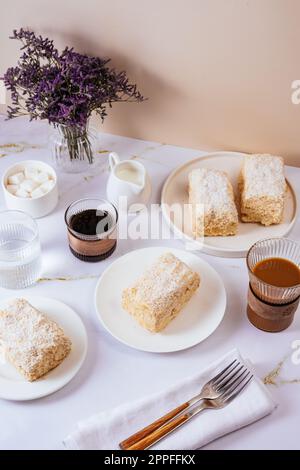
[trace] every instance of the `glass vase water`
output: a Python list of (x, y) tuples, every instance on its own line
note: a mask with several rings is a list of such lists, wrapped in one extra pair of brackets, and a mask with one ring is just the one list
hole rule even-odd
[(78, 173), (85, 172), (94, 168), (97, 162), (97, 134), (94, 128), (90, 128), (88, 124), (84, 127), (74, 126), (70, 126), (59, 124), (55, 128), (51, 137), (52, 157), (54, 166), (60, 171), (68, 173)]

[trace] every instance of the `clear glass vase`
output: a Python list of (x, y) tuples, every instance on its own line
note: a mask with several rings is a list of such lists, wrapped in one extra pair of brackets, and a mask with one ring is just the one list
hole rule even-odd
[(50, 140), (52, 149), (52, 157), (54, 166), (60, 171), (70, 173), (79, 173), (91, 170), (97, 165), (97, 144), (98, 142), (96, 130), (88, 126), (84, 127), (68, 126), (60, 124), (56, 126)]

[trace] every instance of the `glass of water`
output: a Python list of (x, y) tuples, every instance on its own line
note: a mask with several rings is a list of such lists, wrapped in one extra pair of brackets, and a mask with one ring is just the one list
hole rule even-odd
[(0, 212), (0, 286), (5, 288), (14, 289), (19, 289), (24, 288), (33, 284), (37, 281), (41, 273), (41, 251), (37, 224), (29, 215), (24, 212), (12, 210)]

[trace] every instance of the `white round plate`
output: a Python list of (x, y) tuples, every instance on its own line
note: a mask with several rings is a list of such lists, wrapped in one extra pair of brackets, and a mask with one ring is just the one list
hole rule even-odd
[[(223, 283), (219, 275), (210, 265), (194, 254), (181, 250), (164, 247), (152, 247), (133, 251), (119, 258), (108, 267), (97, 283), (95, 294), (95, 305), (98, 316), (103, 325), (110, 334), (123, 343), (133, 348), (149, 352), (164, 353), (182, 350), (194, 346), (208, 337), (218, 326), (224, 316), (226, 305), (226, 295)], [(159, 333), (150, 333), (139, 325), (130, 314), (121, 307), (121, 297), (123, 289), (133, 284), (137, 279), (160, 255), (167, 252), (171, 252), (199, 274), (201, 279), (200, 286), (191, 299), (175, 319), (171, 321), (167, 327)]]
[[(188, 203), (188, 175), (191, 170), (198, 168), (203, 168), (216, 169), (226, 171), (230, 179), (236, 194), (237, 194), (238, 177), (245, 154), (233, 152), (216, 152), (195, 159), (188, 162), (176, 169), (170, 174), (165, 183), (163, 188), (161, 201), (163, 215), (168, 224), (177, 235), (188, 241), (193, 241), (190, 222), (186, 223), (183, 228), (172, 219), (167, 208), (174, 204), (178, 204), (182, 206)], [(257, 241), (264, 238), (283, 237), (287, 235), (291, 229), (296, 219), (296, 197), (293, 189), (288, 181), (288, 188), (285, 201), (283, 223), (266, 227), (262, 225), (254, 223), (245, 223), (239, 222), (237, 235), (225, 237), (205, 237), (201, 247), (202, 251), (208, 254), (224, 257), (245, 257), (250, 247)]]
[[(41, 378), (33, 382), (26, 381), (18, 371), (10, 364), (4, 361), (0, 361), (0, 398), (11, 400), (20, 401), (31, 400), (43, 397), (53, 393), (65, 386), (77, 373), (83, 364), (87, 350), (87, 336), (85, 328), (79, 316), (69, 307), (60, 301), (44, 297), (25, 295), (21, 296), (27, 300), (36, 308), (47, 315), (50, 319), (56, 321), (63, 329), (65, 333), (72, 341), (72, 348), (70, 353), (66, 359), (57, 367)], [(13, 300), (13, 298), (1, 300), (0, 305), (0, 309), (5, 307), (8, 301)]]

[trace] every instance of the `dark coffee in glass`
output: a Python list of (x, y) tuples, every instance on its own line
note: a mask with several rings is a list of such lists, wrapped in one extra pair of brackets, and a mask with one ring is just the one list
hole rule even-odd
[(96, 199), (82, 199), (71, 204), (66, 211), (65, 218), (68, 230), (68, 237), (70, 250), (76, 257), (84, 261), (95, 262), (105, 259), (113, 253), (116, 247), (117, 241), (117, 226), (118, 214), (116, 208), (106, 200)]

